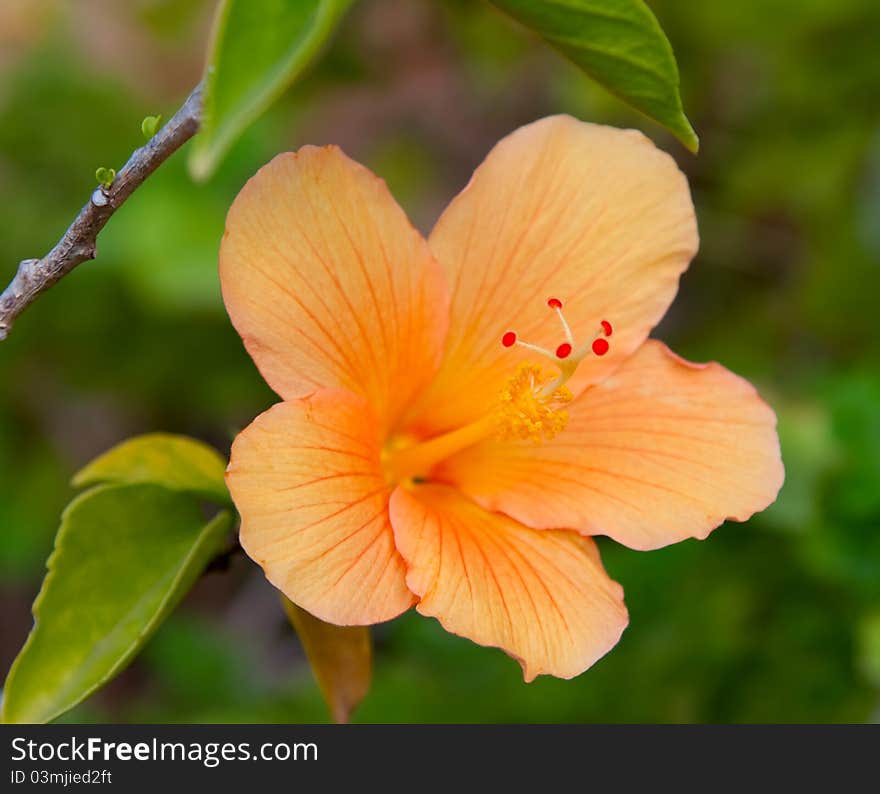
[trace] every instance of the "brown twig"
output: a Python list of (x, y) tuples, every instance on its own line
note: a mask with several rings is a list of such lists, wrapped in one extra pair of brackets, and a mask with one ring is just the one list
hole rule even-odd
[(96, 238), (113, 214), (126, 200), (160, 165), (198, 131), (201, 115), (201, 85), (198, 85), (171, 119), (142, 147), (133, 152), (128, 161), (108, 187), (99, 186), (56, 245), (42, 259), (27, 259), (22, 261), (13, 280), (0, 296), (0, 340), (6, 339), (14, 321), (41, 293), (53, 285), (83, 262), (94, 259), (97, 254)]

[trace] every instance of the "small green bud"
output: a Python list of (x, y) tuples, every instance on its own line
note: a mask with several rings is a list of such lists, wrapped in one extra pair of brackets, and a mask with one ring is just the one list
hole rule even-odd
[(95, 178), (102, 187), (109, 188), (112, 184), (116, 176), (116, 172), (113, 168), (99, 167), (95, 173)]
[(163, 118), (160, 114), (155, 116), (147, 116), (142, 120), (141, 128), (143, 135), (148, 139), (152, 138), (160, 128)]

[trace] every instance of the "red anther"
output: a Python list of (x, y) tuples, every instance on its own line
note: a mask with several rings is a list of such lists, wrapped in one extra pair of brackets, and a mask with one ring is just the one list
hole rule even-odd
[(556, 309), (562, 309), (563, 305), (561, 301), (558, 298), (552, 297), (547, 301), (547, 305), (551, 308)]
[(517, 341), (517, 337), (516, 333), (512, 331), (507, 331), (503, 336), (501, 341), (503, 346), (508, 348), (514, 345)]
[(592, 351), (598, 356), (603, 356), (608, 352), (609, 348), (609, 343), (603, 338), (596, 338), (592, 343)]
[(613, 330), (611, 323), (606, 320), (602, 320), (600, 324), (604, 333), (606, 337), (611, 337)]
[(557, 358), (561, 359), (565, 359), (571, 354), (572, 350), (572, 346), (568, 343), (563, 343), (558, 346), (556, 350), (556, 354)]

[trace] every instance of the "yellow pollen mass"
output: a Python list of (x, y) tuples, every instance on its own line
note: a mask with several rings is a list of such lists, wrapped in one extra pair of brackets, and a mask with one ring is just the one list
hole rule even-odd
[(500, 438), (530, 440), (536, 443), (554, 438), (566, 427), (569, 416), (563, 408), (572, 400), (572, 394), (563, 384), (549, 391), (546, 387), (551, 378), (543, 373), (539, 366), (532, 364), (522, 364), (500, 392), (496, 408), (497, 432)]

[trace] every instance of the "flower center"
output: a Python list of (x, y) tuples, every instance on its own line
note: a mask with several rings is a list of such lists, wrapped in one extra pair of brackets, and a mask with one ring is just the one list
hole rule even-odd
[(502, 421), (500, 429), (502, 435), (538, 441), (554, 438), (567, 424), (567, 413), (559, 409), (573, 398), (565, 384), (574, 374), (580, 364), (590, 355), (603, 356), (610, 350), (607, 339), (612, 333), (612, 325), (606, 320), (602, 320), (593, 338), (581, 346), (577, 345), (563, 313), (563, 303), (557, 298), (553, 297), (547, 300), (547, 306), (556, 312), (566, 338), (554, 351), (520, 340), (515, 331), (507, 331), (502, 337), (502, 344), (506, 347), (520, 346), (532, 351), (553, 362), (559, 371), (555, 378), (545, 376), (537, 365), (522, 365), (499, 395), (499, 405)]
[(536, 443), (551, 439), (564, 429), (568, 420), (568, 413), (562, 408), (573, 399), (571, 392), (563, 385), (552, 388), (553, 382), (536, 364), (521, 364), (498, 395), (498, 401), (494, 409), (494, 417), (496, 421), (496, 433), (500, 438), (530, 440)]
[(410, 478), (426, 477), (437, 464), (454, 454), (489, 438), (530, 440), (535, 443), (554, 438), (567, 427), (568, 415), (564, 408), (572, 399), (572, 394), (565, 385), (585, 359), (591, 355), (602, 356), (608, 352), (612, 326), (608, 321), (602, 320), (594, 337), (580, 346), (576, 344), (563, 312), (563, 304), (558, 298), (550, 298), (546, 303), (558, 316), (566, 339), (554, 351), (520, 340), (515, 331), (507, 331), (500, 340), (504, 347), (523, 347), (551, 361), (559, 371), (556, 375), (546, 372), (536, 363), (521, 364), (499, 392), (496, 402), (486, 416), (463, 427), (423, 442), (406, 446), (391, 442), (383, 451), (383, 463), (389, 480), (395, 482)]

